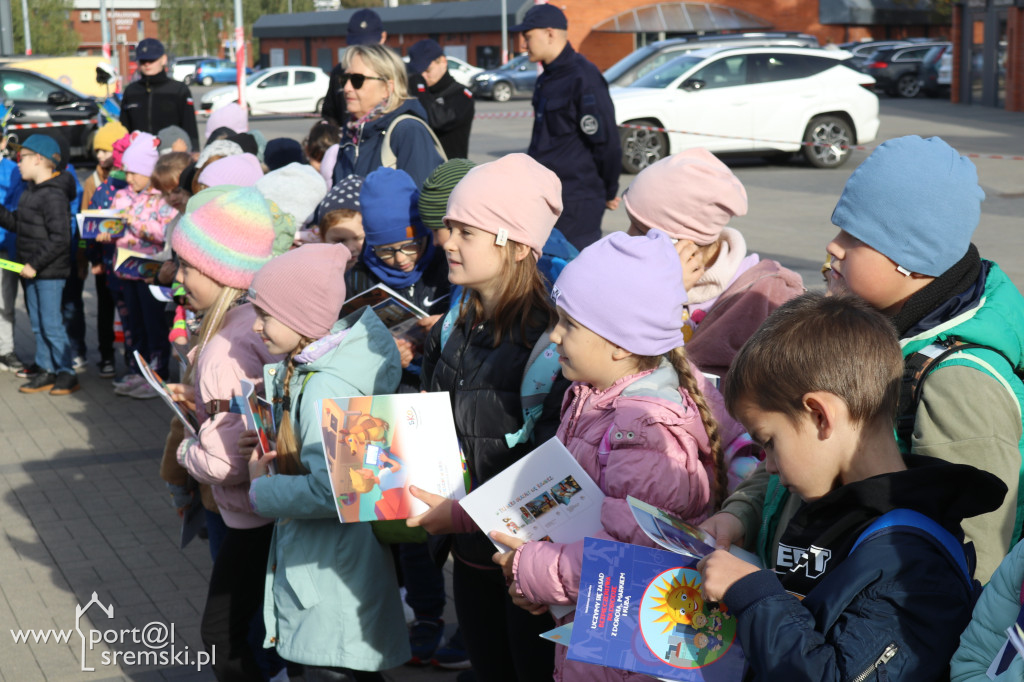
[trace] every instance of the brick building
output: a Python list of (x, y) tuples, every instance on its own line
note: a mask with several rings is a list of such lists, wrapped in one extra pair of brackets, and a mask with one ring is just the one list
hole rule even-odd
[[(119, 73), (125, 74), (130, 73), (130, 64), (136, 44), (145, 37), (158, 37), (159, 7), (159, 0), (107, 0), (107, 5), (113, 61), (117, 63)], [(102, 54), (102, 20), (99, 0), (74, 0), (73, 9), (70, 14), (73, 27), (80, 37), (79, 53), (93, 55)]]

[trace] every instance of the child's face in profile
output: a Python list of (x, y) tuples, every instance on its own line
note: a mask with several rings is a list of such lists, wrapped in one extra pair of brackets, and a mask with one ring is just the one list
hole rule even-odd
[(180, 265), (174, 279), (185, 287), (188, 303), (197, 311), (205, 311), (214, 305), (220, 293), (222, 286), (196, 268), (190, 263), (184, 259), (180, 259)]
[(113, 165), (113, 152), (109, 150), (95, 150), (98, 165), (105, 169), (110, 169)]
[(550, 335), (551, 341), (556, 343), (559, 354), (559, 364), (566, 379), (588, 383), (600, 390), (605, 389), (620, 377), (615, 375), (621, 372), (612, 357), (616, 347), (607, 340), (570, 317), (559, 306), (558, 310), (558, 320)]
[(252, 327), (252, 331), (260, 336), (269, 351), (273, 354), (281, 355), (291, 353), (299, 344), (302, 338), (300, 334), (284, 324), (261, 309), (256, 307), (257, 316)]
[(831, 257), (831, 270), (825, 274), (829, 293), (833, 295), (851, 293), (861, 297), (873, 307), (886, 315), (894, 315), (900, 311), (905, 300), (920, 288), (921, 278), (915, 275), (906, 276), (897, 270), (897, 264), (884, 255), (848, 233), (841, 230), (825, 249)]
[(811, 412), (803, 412), (795, 422), (787, 415), (781, 412), (764, 410), (752, 401), (745, 398), (739, 401), (735, 415), (753, 439), (764, 448), (767, 471), (771, 474), (778, 474), (781, 482), (788, 490), (806, 501), (819, 499), (834, 489), (839, 482), (841, 472), (827, 445), (820, 436)]
[(126, 172), (126, 181), (134, 192), (141, 192), (149, 186), (151, 177), (131, 172)]
[(467, 225), (458, 221), (449, 220), (449, 235), (443, 248), (449, 264), (449, 282), (477, 290), (496, 287), (503, 273), (505, 259), (503, 249), (509, 246), (502, 247), (495, 245), (495, 235), (479, 228)]
[(357, 263), (364, 244), (365, 235), (362, 225), (361, 213), (350, 217), (335, 221), (329, 227), (321, 230), (324, 243), (331, 244), (341, 243), (347, 247), (351, 253), (351, 257), (346, 266), (346, 270), (350, 269)]

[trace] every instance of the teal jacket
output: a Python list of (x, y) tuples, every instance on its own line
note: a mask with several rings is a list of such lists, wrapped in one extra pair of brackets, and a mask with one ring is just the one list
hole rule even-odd
[[(276, 520), (267, 569), (264, 610), (267, 638), (264, 646), (275, 646), (283, 659), (308, 665), (380, 670), (402, 665), (411, 657), (391, 551), (377, 541), (368, 523), (341, 524), (334, 502), (320, 432), (319, 402), (325, 398), (394, 393), (401, 375), (400, 358), (392, 335), (369, 308), (364, 308), (335, 323), (330, 334), (307, 347), (296, 359), (315, 358), (306, 363), (297, 362), (290, 381), (291, 417), (300, 444), (300, 461), (310, 473), (296, 476), (270, 475), (252, 482), (250, 498), (258, 514)], [(266, 365), (265, 376), (268, 398), (282, 398), (286, 365)]]

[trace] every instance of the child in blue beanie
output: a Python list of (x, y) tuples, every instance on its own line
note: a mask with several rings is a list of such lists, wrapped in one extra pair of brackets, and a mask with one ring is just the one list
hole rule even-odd
[[(1022, 533), (1022, 435), (1021, 406), (1024, 402), (1024, 385), (1017, 375), (1024, 365), (1024, 298), (997, 264), (981, 257), (971, 238), (980, 220), (983, 195), (973, 163), (939, 138), (908, 136), (886, 141), (850, 176), (831, 218), (840, 231), (827, 246), (826, 280), (830, 294), (853, 293), (889, 317), (898, 333), (905, 363), (905, 377), (897, 414), (897, 440), (903, 454), (921, 454), (956, 463), (966, 463), (998, 476), (1010, 489), (998, 510), (965, 520), (962, 528), (978, 554), (975, 577), (984, 584)], [(761, 469), (728, 499), (719, 513), (703, 524), (722, 542), (741, 542), (761, 552), (773, 567), (778, 540), (799, 503)], [(760, 506), (779, 523), (760, 525)]]

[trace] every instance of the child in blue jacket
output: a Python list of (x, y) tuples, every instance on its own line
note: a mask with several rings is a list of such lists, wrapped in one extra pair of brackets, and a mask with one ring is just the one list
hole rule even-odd
[[(16, 300), (19, 287), (19, 276), (14, 272), (3, 268), (0, 272), (0, 369), (7, 371), (20, 371), (24, 366), (14, 351), (14, 329)], [(16, 162), (3, 156), (0, 160), (0, 203), (8, 212), (16, 210), (20, 196), (25, 186)], [(0, 228), (0, 258), (17, 262), (16, 237), (15, 232)], [(3, 136), (0, 140), (0, 153), (7, 148), (7, 138)]]
[[(803, 502), (776, 545), (774, 570), (762, 570), (720, 549), (700, 562), (706, 599), (723, 602), (737, 618), (739, 639), (755, 680), (880, 680), (918, 682), (948, 679), (949, 663), (974, 605), (973, 547), (963, 545), (962, 520), (999, 507), (1007, 486), (988, 472), (923, 456), (901, 454), (891, 428), (904, 367), (895, 330), (887, 318), (856, 297), (806, 294), (780, 306), (738, 352), (723, 390), (728, 409), (765, 449), (767, 470)], [(875, 531), (878, 518), (892, 519), (897, 513), (903, 517), (884, 530)]]

